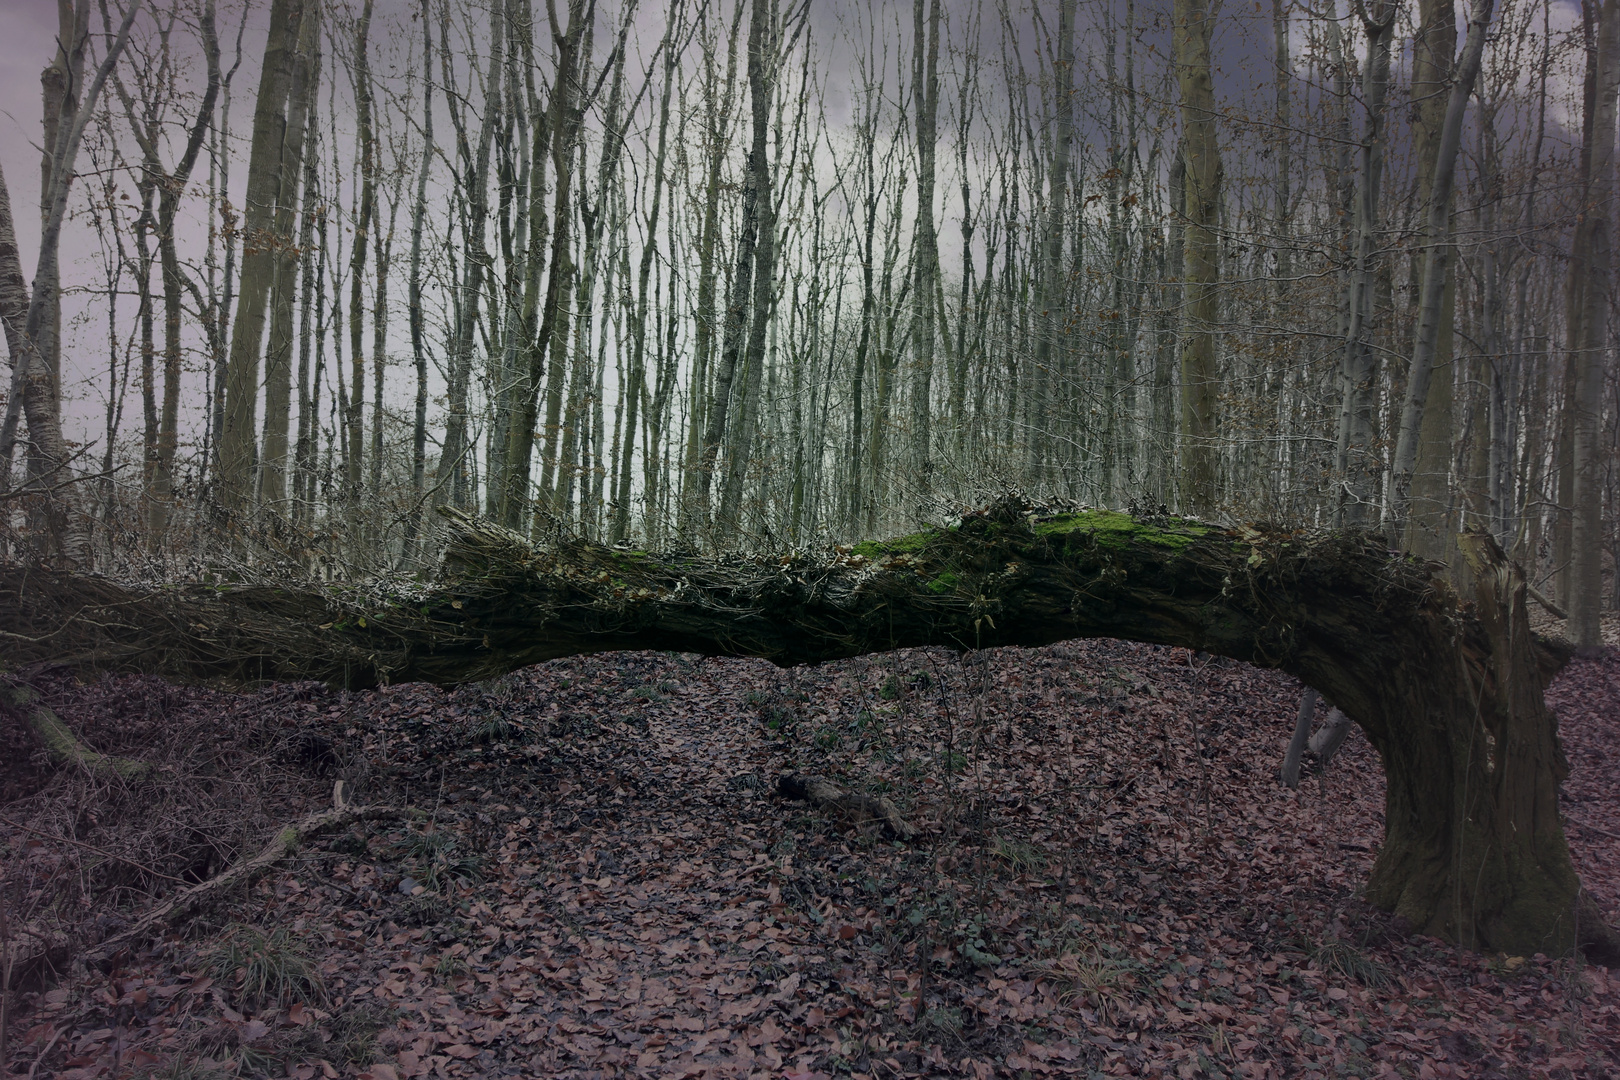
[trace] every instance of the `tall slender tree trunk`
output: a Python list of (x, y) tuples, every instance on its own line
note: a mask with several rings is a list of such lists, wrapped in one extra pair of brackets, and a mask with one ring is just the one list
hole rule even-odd
[(353, 243), (349, 273), (350, 280), (349, 321), (351, 375), (346, 412), (348, 454), (346, 458), (345, 494), (357, 507), (362, 497), (365, 399), (364, 296), (365, 268), (371, 231), (375, 226), (376, 208), (376, 143), (374, 119), (374, 92), (369, 63), (369, 33), (374, 0), (364, 0), (355, 31), (354, 73), (357, 114), (357, 140), (359, 145), (358, 206), (353, 222)]
[(180, 386), (182, 375), (182, 302), (186, 285), (175, 238), (175, 222), (179, 203), (214, 120), (213, 113), (221, 83), (220, 54), (217, 36), (215, 0), (207, 0), (200, 12), (199, 22), (207, 68), (206, 87), (179, 161), (160, 186), (158, 216), (158, 241), (164, 292), (164, 386), (162, 407), (154, 450), (146, 526), (148, 545), (156, 551), (166, 533), (173, 500), (173, 469), (178, 443)]
[(716, 258), (722, 170), (730, 140), (738, 39), (746, 0), (736, 0), (728, 38), (726, 74), (723, 84), (717, 81), (712, 45), (705, 43), (704, 82), (706, 124), (704, 146), (705, 174), (703, 192), (703, 213), (698, 242), (698, 276), (695, 300), (693, 366), (689, 392), (687, 444), (684, 459), (686, 467), (680, 508), (682, 533), (689, 533), (696, 523), (706, 527), (706, 498), (700, 515), (698, 493), (705, 470), (702, 461), (707, 439), (711, 397), (710, 372), (714, 357), (715, 327), (718, 319)]
[[(466, 251), (460, 294), (457, 305), (448, 384), (446, 432), (435, 476), (435, 487), (451, 489), (451, 502), (459, 504), (466, 495), (470, 447), (467, 435), (468, 417), (468, 393), (478, 309), (489, 259), (485, 236), (489, 208), (487, 190), (491, 146), (496, 118), (495, 109), (484, 109), (476, 150), (469, 153), (463, 132), (458, 128), (459, 157), (471, 165), (463, 180), (468, 206), (464, 229)], [(491, 85), (499, 78), (505, 41), (503, 15), (497, 10), (491, 14), (491, 52), (485, 82)], [(444, 66), (448, 69), (447, 22), (441, 19), (440, 49)]]
[[(1569, 407), (1575, 396), (1578, 373), (1576, 356), (1586, 304), (1584, 275), (1570, 272), (1564, 293), (1566, 334), (1559, 383), (1564, 406), (1557, 415), (1557, 431), (1553, 465), (1552, 557), (1556, 601), (1567, 610), (1571, 597), (1571, 541), (1573, 532), (1575, 411)], [(1598, 40), (1598, 0), (1583, 0), (1580, 6), (1585, 57), (1579, 184), (1584, 197), (1592, 182), (1591, 158), (1598, 101), (1600, 50)], [(1574, 230), (1570, 267), (1582, 265), (1589, 257), (1584, 247), (1590, 240), (1590, 232), (1578, 228)]]
[(28, 286), (22, 267), (12, 214), (12, 204), (3, 174), (0, 170), (0, 324), (4, 330), (13, 377), (10, 387), (4, 433), (4, 454), (0, 456), (0, 495), (10, 491), (12, 463), (11, 459), (17, 419), (21, 406), (21, 384), (18, 374), (22, 372), (27, 352), (24, 335), (28, 309), (30, 305)]
[[(860, 329), (854, 357), (851, 384), (851, 418), (846, 456), (848, 501), (845, 523), (848, 528), (859, 528), (865, 521), (864, 451), (865, 447), (865, 397), (868, 361), (875, 317), (875, 239), (880, 195), (875, 164), (875, 149), (880, 98), (878, 89), (870, 81), (863, 89), (862, 113), (858, 126), (858, 152), (862, 165), (862, 202), (865, 213), (861, 239), (861, 296)], [(868, 56), (875, 50), (869, 41)]]
[[(767, 152), (770, 107), (773, 99), (779, 58), (776, 30), (777, 6), (775, 0), (752, 0), (748, 73), (753, 126), (753, 139), (747, 168), (754, 187), (754, 242), (752, 246), (751, 296), (748, 302), (744, 391), (736, 419), (727, 433), (727, 471), (718, 523), (722, 534), (734, 533), (739, 527), (743, 481), (753, 450), (760, 389), (764, 374), (767, 332), (771, 324), (774, 298), (777, 241), (773, 168)], [(742, 298), (734, 293), (734, 302)]]
[(1590, 153), (1589, 176), (1579, 228), (1586, 232), (1585, 243), (1578, 245), (1580, 259), (1571, 263), (1570, 273), (1582, 275), (1583, 304), (1572, 364), (1575, 375), (1566, 407), (1571, 415), (1572, 482), (1568, 604), (1570, 632), (1579, 647), (1594, 649), (1602, 646), (1599, 616), (1602, 608), (1601, 577), (1604, 540), (1602, 517), (1603, 457), (1600, 444), (1606, 355), (1609, 348), (1609, 295), (1611, 275), (1611, 233), (1614, 219), (1617, 100), (1620, 96), (1620, 0), (1605, 0), (1598, 36), (1598, 79)]
[(572, 324), (568, 312), (577, 269), (572, 256), (573, 188), (576, 146), (581, 122), (577, 83), (589, 57), (590, 25), (595, 16), (595, 1), (570, 0), (566, 31), (553, 20), (550, 28), (559, 54), (549, 121), (554, 179), (553, 229), (547, 286), (529, 372), (530, 398), (525, 417), (515, 431), (522, 441), (526, 424), (529, 442), (509, 452), (514, 468), (520, 469), (526, 486), (530, 456), (542, 376), (545, 380), (545, 417), (539, 495), (546, 512), (558, 512), (557, 488), (561, 486), (558, 470), (565, 385)]
[(747, 75), (750, 89), (753, 129), (743, 186), (742, 209), (731, 293), (727, 308), (721, 353), (708, 413), (698, 477), (698, 503), (705, 525), (723, 532), (731, 526), (723, 507), (717, 519), (710, 519), (710, 501), (714, 470), (721, 445), (730, 434), (732, 397), (750, 314), (749, 303), (754, 292), (755, 256), (761, 233), (761, 215), (769, 212), (769, 167), (766, 154), (769, 120), (769, 96), (766, 92), (767, 68), (772, 30), (767, 0), (752, 0), (747, 48)]
[(309, 0), (301, 25), (289, 91), (281, 164), (280, 187), (273, 217), (275, 242), (270, 299), (270, 328), (265, 360), (265, 411), (259, 486), (260, 506), (278, 511), (285, 498), (289, 450), (293, 333), (293, 310), (299, 260), (293, 237), (298, 188), (301, 182), (306, 126), (319, 80), (319, 6), (317, 0)]
[[(1367, 113), (1361, 145), (1361, 184), (1355, 206), (1353, 259), (1347, 290), (1347, 326), (1341, 375), (1342, 391), (1335, 470), (1338, 488), (1334, 517), (1339, 524), (1362, 525), (1372, 518), (1383, 469), (1375, 449), (1373, 413), (1379, 375), (1378, 357), (1373, 345), (1374, 277), (1376, 268), (1383, 170), (1385, 158), (1386, 100), (1390, 74), (1392, 30), (1399, 7), (1390, 0), (1382, 0), (1363, 18), (1364, 29), (1369, 41), (1367, 69), (1363, 81)], [(1337, 59), (1340, 68), (1348, 62), (1341, 50)]]
[(402, 562), (408, 566), (414, 561), (425, 499), (428, 384), (428, 361), (422, 287), (422, 247), (427, 207), (427, 190), (435, 148), (433, 130), (433, 60), (431, 0), (421, 0), (421, 21), (423, 29), (423, 77), (422, 152), (417, 176), (411, 222), (411, 240), (407, 286), (408, 321), (416, 379), (412, 443), (412, 506), (407, 518)]
[(384, 453), (384, 404), (387, 361), (388, 290), (397, 215), (401, 198), (404, 174), (402, 170), (395, 169), (393, 185), (388, 195), (389, 209), (388, 221), (385, 228), (378, 213), (373, 239), (373, 260), (375, 267), (375, 289), (372, 313), (372, 421), (370, 439), (368, 489), (375, 508), (382, 496)]
[(1061, 0), (1054, 72), (1053, 112), (1049, 134), (1050, 149), (1046, 202), (1040, 242), (1039, 294), (1033, 368), (1026, 403), (1031, 425), (1024, 435), (1030, 448), (1029, 479), (1039, 487), (1047, 484), (1051, 467), (1047, 445), (1054, 432), (1047, 427), (1057, 420), (1056, 399), (1060, 389), (1055, 370), (1061, 354), (1067, 303), (1066, 275), (1063, 261), (1065, 228), (1069, 215), (1069, 175), (1074, 143), (1075, 0)]
[(1451, 259), (1450, 210), (1457, 156), (1468, 101), (1481, 66), (1486, 37), (1495, 0), (1474, 0), (1465, 45), (1453, 80), (1442, 127), (1435, 172), (1426, 211), (1426, 244), (1418, 307), (1418, 319), (1393, 465), (1388, 524), (1392, 542), (1399, 542), (1407, 532), (1408, 502), (1423, 418), (1441, 332), (1444, 309), (1445, 283)]
[(285, 241), (274, 233), (275, 212), (283, 190), (282, 174), (288, 121), (287, 108), (301, 36), (301, 25), (315, 0), (272, 0), (268, 22), (269, 30), (254, 115), (245, 204), (242, 217), (243, 244), (240, 281), (225, 376), (224, 407), (219, 437), (218, 501), (226, 511), (240, 511), (248, 505), (257, 458), (256, 436), (261, 356), (269, 298), (276, 269), (278, 249)]
[(930, 446), (933, 371), (935, 366), (937, 281), (939, 277), (939, 259), (935, 217), (936, 158), (939, 87), (938, 64), (941, 28), (941, 0), (926, 0), (928, 15), (924, 18), (925, 0), (913, 0), (914, 26), (912, 90), (917, 142), (917, 214), (914, 238), (913, 335), (913, 367), (911, 383), (911, 470), (914, 476), (914, 497), (926, 501), (932, 481)]
[(324, 312), (324, 281), (317, 281), (325, 269), (316, 251), (318, 218), (324, 228), (325, 208), (320, 205), (319, 169), (316, 159), (319, 145), (317, 116), (313, 108), (306, 129), (306, 144), (303, 161), (302, 221), (299, 244), (300, 268), (299, 356), (296, 380), (299, 399), (299, 413), (293, 457), (292, 517), (295, 525), (302, 526), (311, 518), (315, 496), (316, 443), (319, 433), (318, 406), (322, 373), (318, 361), (312, 373), (311, 362), (315, 352), (313, 338), (319, 331), (318, 325)]
[[(1419, 436), (1415, 472), (1412, 478), (1408, 551), (1437, 561), (1453, 561), (1456, 554), (1451, 477), (1455, 382), (1453, 362), (1456, 266), (1448, 261), (1442, 294), (1439, 330), (1435, 347), (1434, 374)], [(1420, 205), (1427, 205), (1433, 192), (1448, 101), (1447, 86), (1455, 67), (1456, 19), (1454, 0), (1420, 0), (1420, 26), (1414, 42), (1413, 71), (1414, 122), (1418, 155), (1418, 192)]]
[[(36, 270), (21, 333), (21, 353), (14, 360), (11, 396), (0, 434), (0, 473), (9, 474), (20, 407), (32, 443), (30, 479), (45, 500), (45, 523), (65, 564), (81, 566), (90, 560), (89, 533), (77, 515), (77, 500), (72, 493), (71, 454), (62, 433), (59, 376), (60, 241), (75, 163), (82, 138), (107, 79), (127, 44), (141, 2), (133, 0), (81, 98), (57, 98), (55, 125), (46, 135), (50, 158), (43, 169), (47, 181), (42, 198), (43, 219)], [(64, 39), (66, 86), (84, 86), (85, 54), (89, 36), (89, 0), (72, 7), (64, 0), (59, 10), (69, 29)], [(46, 79), (47, 114), (51, 111), (51, 78)], [(11, 224), (9, 205), (4, 216), (6, 226)]]
[(1177, 433), (1175, 387), (1184, 318), (1185, 228), (1186, 167), (1180, 143), (1175, 146), (1168, 173), (1168, 206), (1165, 215), (1165, 254), (1162, 261), (1159, 326), (1152, 387), (1152, 459), (1149, 472), (1152, 496), (1162, 505), (1175, 500), (1177, 470), (1175, 466)]
[[(630, 331), (631, 361), (627, 394), (627, 410), (624, 445), (613, 499), (614, 511), (610, 534), (613, 542), (623, 541), (628, 533), (631, 500), (633, 447), (639, 408), (646, 384), (645, 366), (650, 276), (657, 251), (656, 236), (662, 209), (670, 103), (679, 55), (674, 42), (685, 31), (680, 0), (676, 0), (669, 15), (661, 48), (664, 52), (663, 80), (659, 105), (657, 140), (652, 162), (652, 190), (637, 278), (637, 291)], [(654, 492), (647, 490), (644, 519), (651, 522)], [(649, 461), (655, 458), (657, 446), (649, 446), (646, 453)]]
[(1207, 0), (1174, 0), (1172, 50), (1179, 88), (1185, 180), (1186, 331), (1181, 349), (1181, 495), (1186, 511), (1196, 514), (1210, 513), (1216, 503), (1216, 401), (1218, 390), (1216, 332), (1219, 304), (1219, 241), (1217, 232), (1221, 201), (1222, 168), (1217, 139), (1211, 53), (1213, 14)]

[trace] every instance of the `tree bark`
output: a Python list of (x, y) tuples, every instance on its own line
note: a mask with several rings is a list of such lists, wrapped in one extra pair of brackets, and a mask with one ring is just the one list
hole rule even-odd
[(744, 347), (744, 332), (748, 327), (750, 298), (754, 296), (755, 250), (760, 240), (762, 215), (769, 213), (769, 163), (766, 156), (769, 104), (766, 65), (773, 59), (769, 7), (764, 0), (752, 0), (747, 48), (747, 76), (750, 88), (752, 137), (743, 184), (741, 214), (731, 292), (727, 307), (721, 351), (707, 417), (697, 481), (699, 520), (704, 528), (726, 533), (735, 527), (723, 511), (711, 517), (711, 493), (717, 459), (722, 444), (738, 446), (731, 409), (734, 385)]
[[(374, 0), (364, 0), (356, 26), (354, 63), (359, 151), (359, 204), (354, 219), (350, 271), (349, 333), (352, 370), (350, 396), (345, 413), (348, 436), (344, 495), (356, 508), (360, 505), (363, 492), (364, 423), (365, 386), (363, 295), (368, 242), (376, 222), (376, 142), (373, 113), (374, 91), (369, 62), (369, 33)], [(496, 86), (496, 73), (492, 71), (490, 87)]]
[(199, 19), (207, 68), (207, 83), (179, 161), (159, 186), (158, 241), (164, 293), (164, 390), (154, 453), (147, 516), (147, 542), (155, 552), (166, 532), (173, 499), (173, 468), (178, 445), (180, 386), (182, 374), (182, 307), (185, 282), (175, 238), (175, 222), (179, 203), (213, 121), (214, 109), (221, 83), (220, 54), (215, 22), (215, 0), (207, 0)]
[(21, 391), (25, 359), (24, 332), (29, 304), (29, 289), (22, 269), (12, 213), (12, 205), (4, 174), (0, 170), (0, 323), (4, 330), (12, 372), (10, 380), (6, 415), (0, 431), (0, 496), (9, 491), (16, 429), (21, 409)]
[(1184, 508), (1197, 515), (1210, 512), (1216, 501), (1215, 409), (1218, 386), (1216, 351), (1219, 269), (1218, 217), (1221, 200), (1222, 170), (1216, 133), (1211, 51), (1213, 13), (1206, 0), (1175, 0), (1171, 47), (1179, 87), (1185, 181), (1185, 262), (1187, 328), (1180, 358), (1182, 384), (1181, 435), (1181, 492)]
[(1398, 6), (1385, 1), (1363, 18), (1369, 53), (1364, 82), (1367, 114), (1361, 145), (1362, 182), (1355, 209), (1355, 250), (1347, 297), (1348, 314), (1335, 472), (1340, 487), (1333, 517), (1337, 524), (1360, 527), (1372, 519), (1371, 509), (1378, 492), (1382, 468), (1374, 447), (1373, 416), (1378, 377), (1378, 363), (1371, 336), (1372, 328), (1374, 263), (1377, 257), (1379, 208), (1385, 155), (1385, 103), (1390, 75), (1391, 43)]
[[(629, 531), (632, 485), (633, 442), (641, 399), (644, 395), (649, 285), (653, 261), (657, 252), (656, 235), (661, 212), (664, 186), (670, 101), (679, 53), (675, 40), (685, 29), (678, 0), (672, 7), (661, 47), (664, 51), (663, 80), (659, 104), (656, 149), (652, 157), (651, 204), (646, 216), (645, 237), (637, 274), (637, 290), (630, 334), (631, 363), (627, 397), (626, 435), (613, 497), (611, 539), (615, 542), (624, 541)], [(646, 500), (643, 520), (650, 524), (653, 518), (653, 491), (649, 488), (643, 493)], [(656, 444), (649, 444), (647, 459), (654, 460), (658, 451)], [(656, 418), (648, 417), (649, 424), (656, 424)]]
[(693, 368), (689, 389), (689, 412), (680, 513), (680, 530), (683, 535), (690, 533), (695, 523), (708, 524), (697, 512), (697, 492), (708, 423), (710, 392), (709, 372), (714, 350), (717, 288), (716, 277), (716, 249), (720, 223), (720, 202), (722, 171), (730, 141), (738, 38), (745, 0), (736, 0), (728, 39), (725, 83), (718, 84), (713, 43), (706, 37), (704, 43), (704, 82), (705, 116), (703, 210), (698, 245), (698, 262), (694, 322)]
[(240, 284), (226, 372), (225, 406), (219, 435), (218, 500), (228, 512), (242, 509), (252, 494), (252, 477), (257, 461), (256, 424), (260, 377), (260, 360), (270, 291), (274, 277), (278, 248), (287, 241), (274, 233), (275, 208), (283, 190), (282, 164), (287, 124), (287, 107), (303, 19), (312, 0), (273, 0), (269, 16), (269, 31), (255, 110), (242, 229), (244, 235)]
[[(941, 29), (941, 0), (928, 0), (928, 14), (925, 22), (925, 0), (913, 0), (913, 96), (917, 145), (917, 212), (915, 238), (913, 305), (913, 365), (911, 393), (911, 468), (914, 473), (914, 497), (926, 501), (931, 483), (930, 440), (936, 335), (936, 285), (940, 272), (935, 216), (936, 156), (939, 87), (938, 64)], [(1071, 104), (1064, 100), (1059, 106), (1066, 114)], [(1066, 71), (1063, 78), (1072, 79), (1072, 74)]]
[(1468, 33), (1449, 96), (1426, 213), (1427, 240), (1418, 305), (1418, 319), (1392, 469), (1392, 486), (1386, 521), (1392, 542), (1399, 542), (1408, 531), (1408, 504), (1425, 408), (1441, 335), (1445, 287), (1452, 254), (1450, 242), (1450, 211), (1457, 157), (1468, 101), (1480, 69), (1495, 0), (1476, 0), (1469, 20)]
[(1070, 169), (1073, 157), (1076, 0), (1063, 0), (1059, 5), (1059, 20), (1054, 67), (1053, 109), (1047, 136), (1051, 147), (1044, 218), (1041, 228), (1037, 316), (1033, 363), (1024, 405), (1030, 418), (1028, 480), (1038, 490), (1047, 485), (1055, 466), (1046, 449), (1051, 436), (1056, 434), (1058, 410), (1054, 399), (1060, 388), (1054, 367), (1060, 362), (1067, 307), (1063, 259), (1065, 228), (1071, 209), (1069, 203)]
[(912, 646), (986, 648), (1105, 636), (1198, 649), (1289, 672), (1320, 691), (1363, 728), (1387, 768), (1386, 838), (1367, 886), (1369, 900), (1409, 920), (1415, 928), (1484, 951), (1566, 953), (1579, 943), (1599, 962), (1620, 961), (1620, 937), (1602, 922), (1571, 867), (1557, 812), (1557, 787), (1567, 770), (1542, 690), (1570, 650), (1529, 632), (1524, 577), (1486, 534), (1466, 534), (1462, 545), (1475, 579), (1473, 602), (1465, 604), (1431, 564), (1391, 554), (1380, 535), (1216, 529), (1194, 521), (1096, 511), (1052, 514), (1011, 502), (966, 515), (959, 525), (817, 558), (800, 555), (747, 561), (653, 556), (577, 541), (538, 551), (514, 533), (455, 511), (441, 583), (393, 595), (275, 583), (148, 589), (56, 572), (0, 567), (0, 624), (20, 662), (46, 657), (101, 669), (154, 671), (176, 678), (319, 678), (352, 686), (421, 679), (447, 684), (487, 677), (557, 656), (622, 649), (656, 649), (762, 657), (787, 666)]
[[(132, 0), (82, 98), (67, 97), (56, 100), (57, 116), (47, 132), (47, 160), (42, 169), (47, 180), (42, 199), (43, 219), (36, 270), (21, 335), (21, 353), (14, 363), (13, 394), (0, 435), (0, 465), (8, 474), (15, 437), (19, 396), (32, 445), (31, 462), (37, 466), (30, 481), (40, 488), (47, 503), (46, 520), (64, 562), (69, 566), (86, 564), (91, 556), (88, 533), (76, 516), (72, 488), (71, 456), (61, 428), (58, 367), (59, 359), (60, 240), (77, 153), (103, 87), (128, 42), (141, 0)], [(87, 0), (80, 0), (76, 8), (63, 0), (60, 9), (69, 33), (64, 43), (66, 68), (61, 73), (74, 90), (83, 84), (84, 60), (89, 34)], [(52, 111), (47, 77), (47, 117)]]
[(408, 320), (416, 380), (412, 443), (412, 506), (406, 521), (402, 562), (406, 566), (414, 563), (425, 498), (428, 379), (422, 285), (422, 243), (427, 206), (427, 188), (435, 147), (433, 131), (433, 95), (431, 17), (430, 0), (422, 0), (421, 16), (423, 29), (423, 74), (422, 153), (415, 186), (415, 195), (411, 219), (411, 234), (407, 291)]
[[(435, 488), (450, 488), (452, 502), (459, 502), (463, 495), (470, 447), (467, 437), (469, 385), (478, 309), (484, 286), (484, 277), (489, 260), (485, 239), (488, 211), (487, 186), (496, 110), (485, 106), (476, 151), (467, 146), (464, 129), (457, 123), (458, 159), (471, 168), (464, 176), (464, 191), (468, 204), (463, 233), (466, 250), (460, 301), (456, 306), (455, 327), (451, 351), (445, 436), (436, 470)], [(504, 19), (498, 10), (491, 14), (491, 51), (485, 83), (493, 88), (498, 84), (504, 46)], [(440, 55), (448, 77), (448, 20), (441, 18)]]
[[(566, 31), (552, 19), (551, 31), (558, 58), (548, 123), (555, 181), (552, 243), (549, 258), (549, 278), (530, 366), (528, 415), (514, 421), (515, 425), (527, 424), (532, 441), (542, 376), (545, 380), (545, 423), (538, 497), (547, 513), (557, 513), (556, 488), (561, 486), (559, 451), (566, 365), (572, 321), (568, 313), (577, 268), (572, 253), (574, 155), (581, 122), (578, 80), (589, 58), (588, 35), (596, 4), (570, 0)], [(532, 442), (509, 452), (514, 468), (522, 470), (522, 482), (526, 489)], [(521, 442), (524, 433), (521, 425), (515, 429)]]
[(302, 162), (307, 140), (306, 131), (319, 80), (318, 60), (320, 8), (311, 2), (302, 20), (292, 71), (281, 155), (280, 187), (273, 215), (274, 248), (269, 299), (269, 330), (264, 359), (265, 408), (258, 489), (261, 506), (280, 514), (286, 499), (292, 395), (293, 310), (300, 258), (294, 235), (299, 189), (304, 180)]
[(1603, 7), (1598, 43), (1598, 80), (1590, 154), (1590, 169), (1580, 229), (1586, 236), (1569, 271), (1581, 276), (1582, 308), (1576, 345), (1571, 358), (1574, 375), (1566, 408), (1570, 416), (1572, 485), (1569, 539), (1568, 602), (1571, 634), (1581, 648), (1601, 648), (1603, 455), (1599, 446), (1606, 351), (1609, 347), (1609, 317), (1617, 100), (1620, 96), (1620, 0), (1608, 0)]
[[(1455, 554), (1453, 536), (1456, 530), (1451, 493), (1451, 465), (1454, 418), (1455, 379), (1453, 366), (1456, 265), (1448, 262), (1442, 290), (1440, 317), (1433, 359), (1434, 376), (1419, 433), (1412, 485), (1407, 540), (1408, 550), (1424, 558), (1451, 562)], [(1413, 44), (1413, 73), (1414, 123), (1418, 154), (1418, 194), (1421, 206), (1429, 204), (1437, 174), (1447, 108), (1447, 85), (1455, 67), (1456, 17), (1454, 0), (1421, 0), (1421, 24)], [(1444, 243), (1449, 236), (1449, 226), (1443, 235), (1426, 237), (1432, 243)], [(1421, 281), (1414, 281), (1415, 292), (1421, 289)]]

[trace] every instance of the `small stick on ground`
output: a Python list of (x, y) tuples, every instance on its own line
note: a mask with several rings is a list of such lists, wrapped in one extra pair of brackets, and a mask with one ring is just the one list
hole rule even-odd
[(418, 809), (383, 806), (367, 806), (312, 814), (298, 822), (281, 828), (257, 855), (239, 862), (209, 880), (187, 888), (143, 916), (127, 929), (108, 938), (95, 947), (91, 956), (106, 956), (127, 942), (134, 940), (192, 911), (202, 902), (237, 885), (249, 883), (261, 876), (306, 841), (325, 832), (344, 827), (354, 821), (425, 815)]
[(889, 799), (845, 792), (824, 779), (785, 774), (778, 779), (777, 792), (784, 797), (807, 802), (816, 809), (831, 816), (843, 818), (856, 825), (874, 822), (882, 825), (886, 834), (896, 839), (910, 840), (917, 836), (920, 830), (906, 822)]

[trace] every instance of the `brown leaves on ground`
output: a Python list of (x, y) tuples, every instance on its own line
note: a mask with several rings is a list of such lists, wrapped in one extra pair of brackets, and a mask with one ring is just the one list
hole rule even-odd
[[(358, 801), (420, 807), (428, 823), (376, 823), (326, 840), (171, 940), (18, 994), (11, 1068), (39, 1076), (578, 1077), (1222, 1076), (1591, 1077), (1620, 1074), (1620, 985), (1601, 969), (1538, 957), (1481, 957), (1408, 933), (1355, 899), (1381, 838), (1382, 780), (1375, 756), (1359, 735), (1296, 795), (1275, 780), (1301, 688), (1275, 674), (1154, 647), (1088, 642), (968, 656), (921, 650), (789, 672), (754, 662), (624, 653), (556, 662), (451, 693), (414, 685), (349, 696), (285, 686), (238, 697), (129, 679), (43, 687), (51, 704), (96, 750), (126, 752), (167, 739), (190, 788), (112, 791), (25, 769), (8, 778), (6, 817), (185, 878), (188, 867), (257, 850), (265, 829), (224, 830), (220, 808), (234, 805), (241, 821), (291, 820), (329, 800), (333, 775), (349, 778)], [(1620, 659), (1575, 662), (1550, 691), (1573, 766), (1565, 803), (1577, 868), (1609, 916), (1620, 918), (1620, 794), (1615, 787)], [(86, 943), (178, 886), (126, 867), (103, 888), (96, 854), (2, 825), (9, 901)], [(909, 845), (840, 825), (772, 791), (782, 772), (822, 775), (849, 791), (884, 796), (925, 833)], [(184, 748), (163, 731), (191, 724)], [(205, 734), (229, 751), (199, 751)]]

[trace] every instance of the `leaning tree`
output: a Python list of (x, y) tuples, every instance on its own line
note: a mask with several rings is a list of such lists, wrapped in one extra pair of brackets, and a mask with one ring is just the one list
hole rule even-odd
[(820, 555), (661, 555), (572, 539), (541, 550), (505, 529), (452, 510), (443, 570), (432, 583), (319, 586), (267, 581), (143, 588), (38, 568), (0, 567), (0, 634), (13, 663), (63, 662), (105, 670), (149, 671), (184, 680), (320, 679), (350, 687), (418, 680), (453, 685), (566, 655), (625, 649), (657, 649), (764, 658), (787, 666), (914, 646), (1036, 646), (1078, 637), (1112, 637), (1202, 650), (1291, 673), (1327, 696), (1361, 726), (1381, 756), (1387, 777), (1386, 834), (1367, 885), (1367, 899), (1427, 932), (1479, 950), (1562, 955), (1579, 946), (1599, 961), (1620, 961), (1620, 935), (1606, 924), (1572, 867), (1556, 804), (1567, 766), (1542, 690), (1572, 654), (1569, 645), (1531, 633), (1523, 574), (1484, 533), (1459, 538), (1473, 577), (1472, 597), (1459, 597), (1434, 564), (1389, 550), (1377, 535), (1257, 526), (1228, 529), (1166, 515), (1031, 507), (1007, 501), (942, 528)]

